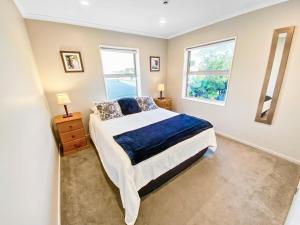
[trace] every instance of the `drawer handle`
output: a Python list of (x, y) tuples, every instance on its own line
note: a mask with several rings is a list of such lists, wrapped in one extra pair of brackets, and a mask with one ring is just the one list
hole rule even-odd
[(70, 136), (73, 138), (75, 138), (75, 135)]
[(71, 125), (68, 127), (71, 129), (74, 127)]

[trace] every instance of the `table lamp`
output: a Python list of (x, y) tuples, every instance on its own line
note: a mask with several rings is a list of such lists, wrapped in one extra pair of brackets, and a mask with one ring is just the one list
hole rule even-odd
[(163, 99), (162, 93), (165, 89), (165, 87), (163, 83), (162, 83), (158, 85), (158, 91), (160, 91), (160, 95), (159, 99)]
[(71, 116), (73, 115), (68, 113), (67, 104), (70, 104), (71, 102), (69, 97), (67, 93), (60, 93), (56, 95), (57, 99), (57, 104), (62, 105), (64, 105), (64, 107), (66, 114), (62, 116), (64, 117), (62, 118), (73, 117)]

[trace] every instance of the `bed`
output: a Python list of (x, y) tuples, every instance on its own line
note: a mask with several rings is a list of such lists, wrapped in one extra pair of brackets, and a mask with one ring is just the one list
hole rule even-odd
[(125, 221), (127, 225), (133, 225), (137, 219), (140, 203), (140, 195), (146, 194), (168, 179), (176, 174), (181, 170), (185, 168), (202, 156), (208, 148), (214, 151), (216, 150), (216, 139), (214, 129), (210, 128), (190, 138), (170, 147), (164, 151), (135, 165), (132, 164), (128, 156), (119, 144), (115, 141), (113, 137), (122, 133), (140, 128), (177, 116), (179, 114), (160, 108), (158, 109), (137, 113), (109, 120), (102, 121), (97, 114), (91, 114), (90, 119), (89, 126), (91, 138), (95, 145), (106, 173), (113, 183), (119, 188), (122, 204), (125, 210)]

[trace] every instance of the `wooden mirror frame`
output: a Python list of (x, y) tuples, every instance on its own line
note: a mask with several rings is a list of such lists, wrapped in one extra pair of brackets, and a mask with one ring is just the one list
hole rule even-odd
[[(267, 67), (263, 85), (260, 97), (257, 111), (255, 121), (271, 125), (274, 115), (282, 84), (285, 73), (287, 63), (290, 50), (295, 27), (291, 26), (292, 27), (287, 27), (274, 30), (269, 59)], [(266, 119), (261, 119), (261, 115), (270, 79), (273, 66), (279, 35), (282, 33), (286, 33), (287, 35), (282, 56), (276, 82), (270, 107), (268, 115)]]

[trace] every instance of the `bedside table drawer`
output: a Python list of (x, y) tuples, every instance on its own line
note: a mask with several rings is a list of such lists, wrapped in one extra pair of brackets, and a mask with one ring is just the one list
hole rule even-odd
[(166, 109), (172, 111), (172, 100), (170, 98), (166, 98), (162, 99), (156, 98), (158, 99), (154, 99), (155, 102), (158, 107)]
[(156, 102), (157, 106), (162, 107), (166, 106), (165, 105), (165, 103), (163, 102)]
[(84, 136), (84, 138), (79, 139), (66, 143), (61, 144), (63, 145), (64, 153), (67, 152), (75, 150), (79, 148), (87, 146), (87, 140)]
[(57, 124), (57, 126), (59, 133), (63, 133), (75, 130), (82, 128), (83, 128), (82, 120), (80, 119), (81, 120), (76, 120), (63, 123)]
[(80, 138), (85, 137), (85, 133), (84, 129), (77, 129), (79, 130), (69, 131), (71, 132), (61, 133), (60, 135), (62, 143), (63, 143), (75, 140)]
[(165, 101), (164, 104), (166, 107), (171, 107), (172, 105), (171, 101)]

